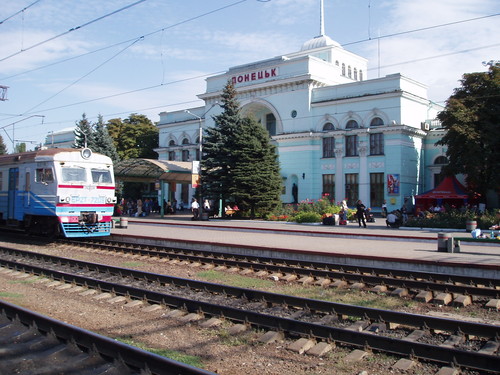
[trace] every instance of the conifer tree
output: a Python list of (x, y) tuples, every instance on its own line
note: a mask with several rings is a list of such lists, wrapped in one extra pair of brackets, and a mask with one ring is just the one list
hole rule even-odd
[(76, 148), (82, 148), (87, 147), (92, 149), (94, 138), (94, 128), (90, 121), (87, 118), (85, 113), (82, 114), (82, 119), (76, 123), (76, 127), (74, 131), (75, 139), (73, 147)]
[(109, 134), (108, 130), (106, 126), (103, 121), (102, 115), (98, 115), (98, 120), (94, 127), (93, 140), (92, 150), (99, 153), (103, 154), (111, 158), (113, 162), (119, 161), (119, 157), (113, 142), (113, 140)]
[(255, 119), (249, 118), (244, 118), (241, 122), (235, 138), (234, 156), (237, 161), (232, 176), (231, 196), (238, 202), (239, 208), (250, 211), (250, 217), (253, 218), (258, 214), (269, 212), (276, 208), (280, 203), (281, 188), (282, 184), (279, 169), (278, 157), (275, 146), (270, 143), (270, 137), (268, 131), (259, 123)]
[(7, 148), (6, 144), (5, 144), (2, 136), (0, 134), (0, 155), (7, 154), (8, 152), (7, 153)]
[(248, 211), (251, 217), (272, 210), (280, 203), (281, 183), (279, 172), (279, 167), (275, 147), (271, 144), (268, 132), (255, 120), (241, 117), (235, 89), (230, 81), (223, 89), (222, 104), (223, 112), (219, 115), (214, 117), (215, 127), (206, 129), (203, 147), (202, 170), (202, 186), (204, 195), (217, 200), (221, 199), (224, 207), (228, 201), (236, 203), (241, 210)]

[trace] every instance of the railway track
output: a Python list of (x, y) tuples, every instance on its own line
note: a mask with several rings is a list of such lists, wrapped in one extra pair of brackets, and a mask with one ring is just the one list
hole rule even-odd
[(97, 375), (101, 374), (114, 375), (207, 375), (212, 373), (186, 365), (122, 343), (94, 333), (47, 317), (9, 303), (0, 300), (0, 374), (78, 374)]
[[(179, 315), (188, 320), (205, 322), (221, 319), (231, 320), (236, 326), (260, 328), (268, 331), (258, 339), (264, 343), (286, 338), (290, 349), (307, 352), (331, 348), (335, 345), (342, 345), (360, 349), (390, 353), (409, 359), (416, 359), (491, 373), (500, 373), (500, 358), (498, 354), (500, 331), (498, 326), (369, 308), (295, 297), (155, 274), (27, 252), (4, 248), (1, 265), (4, 269), (15, 270), (45, 277), (72, 285), (82, 286), (115, 296), (123, 296), (129, 299), (145, 301), (149, 304), (158, 304), (168, 309), (170, 316)], [(11, 257), (23, 260), (17, 261), (7, 257)]]
[(448, 274), (441, 274), (370, 267), (351, 266), (344, 264), (325, 263), (233, 254), (226, 253), (147, 245), (141, 246), (100, 239), (89, 241), (62, 240), (67, 244), (121, 255), (147, 257), (164, 261), (185, 262), (207, 268), (229, 269), (233, 272), (237, 272), (293, 282), (317, 285), (322, 287), (353, 288), (400, 297), (413, 298), (419, 302), (464, 307), (474, 303), (490, 308), (500, 307), (500, 279), (490, 279)]

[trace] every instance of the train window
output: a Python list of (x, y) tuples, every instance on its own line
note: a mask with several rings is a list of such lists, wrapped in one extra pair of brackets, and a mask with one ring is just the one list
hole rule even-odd
[(86, 172), (85, 168), (73, 167), (63, 167), (62, 170), (62, 178), (63, 182), (86, 182), (87, 178), (86, 177)]
[(46, 184), (54, 182), (54, 177), (53, 172), (51, 168), (37, 168), (36, 171), (36, 182), (44, 183)]
[(105, 169), (91, 169), (92, 179), (94, 183), (112, 183), (112, 179), (110, 171)]

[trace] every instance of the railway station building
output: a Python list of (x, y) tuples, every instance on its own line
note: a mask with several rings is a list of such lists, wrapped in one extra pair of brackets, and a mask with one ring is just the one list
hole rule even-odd
[[(423, 84), (397, 73), (369, 80), (367, 59), (345, 50), (338, 42), (323, 34), (305, 42), (298, 52), (229, 68), (227, 72), (207, 78), (206, 91), (197, 96), (205, 102), (204, 106), (160, 113), (158, 154), (160, 160), (196, 161), (200, 159), (200, 129), (215, 126), (212, 116), (221, 113), (220, 103), (223, 88), (229, 80), (234, 84), (242, 115), (252, 115), (269, 131), (272, 141), (277, 147), (283, 183), (282, 203), (307, 200), (316, 200), (327, 194), (330, 199), (337, 202), (347, 197), (349, 206), (354, 206), (358, 198), (367, 206), (378, 212), (385, 199), (389, 210), (400, 208), (405, 200), (439, 185), (442, 165), (446, 163), (445, 149), (433, 145), (444, 133), (435, 117), (442, 108), (427, 98), (427, 87)], [(168, 192), (171, 199), (188, 204), (194, 193), (193, 186), (179, 183)]]

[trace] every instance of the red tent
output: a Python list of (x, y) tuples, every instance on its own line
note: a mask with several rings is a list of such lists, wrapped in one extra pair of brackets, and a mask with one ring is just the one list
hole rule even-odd
[(415, 196), (415, 205), (422, 210), (426, 210), (431, 206), (442, 205), (446, 204), (450, 205), (454, 205), (457, 207), (461, 207), (467, 203), (468, 195), (465, 187), (453, 176), (451, 177), (447, 177), (435, 188), (419, 195)]

